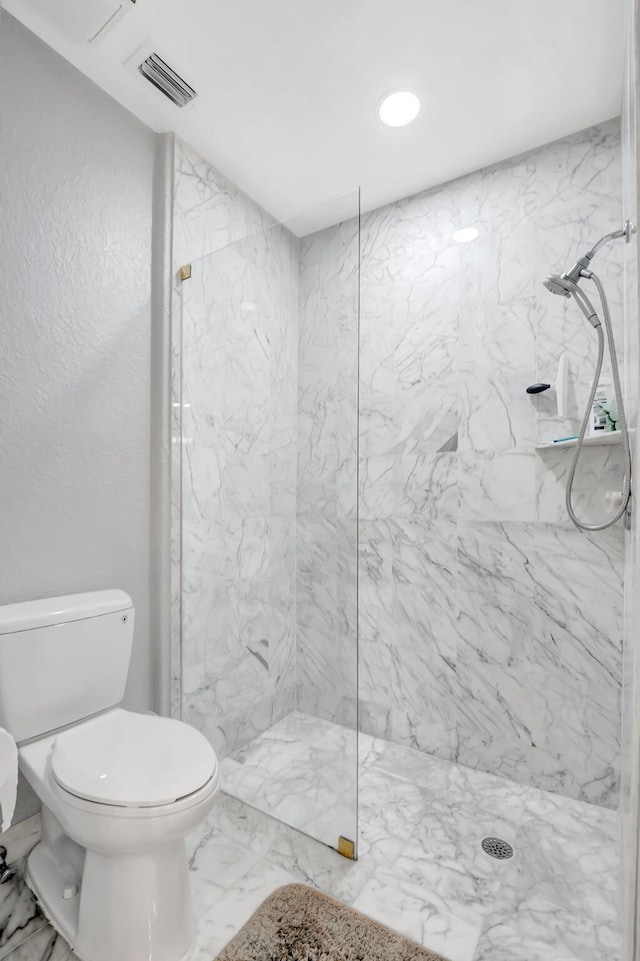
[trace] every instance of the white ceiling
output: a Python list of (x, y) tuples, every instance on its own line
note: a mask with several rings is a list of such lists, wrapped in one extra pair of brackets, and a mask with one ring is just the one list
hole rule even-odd
[[(370, 209), (542, 144), (618, 114), (621, 108), (624, 0), (139, 0), (106, 37), (96, 44), (69, 40), (68, 10), (116, 4), (121, 0), (5, 0), (4, 6), (100, 86), (156, 131), (174, 130), (276, 217), (283, 219), (360, 184), (364, 209)], [(195, 102), (179, 111), (138, 74), (135, 67), (153, 48), (200, 91)], [(385, 128), (377, 118), (377, 104), (385, 92), (408, 87), (419, 94), (424, 107), (417, 121), (407, 128)], [(316, 228), (335, 219), (335, 206), (307, 221)]]

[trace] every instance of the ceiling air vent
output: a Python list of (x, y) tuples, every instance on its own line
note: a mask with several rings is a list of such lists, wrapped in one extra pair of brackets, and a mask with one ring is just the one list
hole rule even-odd
[(138, 67), (140, 73), (178, 107), (182, 108), (197, 96), (196, 91), (179, 76), (171, 67), (156, 54), (152, 53)]

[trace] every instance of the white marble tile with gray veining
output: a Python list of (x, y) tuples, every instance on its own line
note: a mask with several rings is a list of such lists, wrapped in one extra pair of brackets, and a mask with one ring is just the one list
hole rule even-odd
[[(183, 582), (185, 716), (206, 731), (221, 752), (234, 751), (298, 704), (328, 719), (354, 723), (356, 698), (355, 533), (345, 531), (356, 509), (357, 365), (360, 361), (360, 617), (361, 717), (366, 732), (594, 802), (615, 803), (619, 747), (621, 532), (587, 537), (567, 526), (562, 505), (570, 452), (534, 450), (537, 442), (573, 432), (593, 364), (593, 337), (576, 311), (541, 287), (542, 274), (563, 267), (584, 244), (619, 220), (618, 127), (613, 121), (363, 217), (359, 336), (357, 308), (357, 232), (355, 219), (292, 244), (281, 227), (265, 232), (268, 221), (186, 149), (178, 152), (184, 198), (178, 236), (220, 251), (190, 283), (185, 316), (184, 415)], [(576, 486), (576, 505), (590, 519), (601, 516), (604, 491), (617, 487), (619, 451), (585, 451)], [(558, 420), (550, 394), (532, 398), (523, 389), (534, 380), (553, 379), (558, 356), (570, 350), (570, 420)], [(598, 258), (620, 331), (621, 261), (613, 247)], [(455, 228), (473, 224), (479, 239), (461, 248), (451, 242)], [(254, 693), (250, 718), (243, 692), (249, 685)], [(295, 315), (300, 329), (288, 337)], [(282, 557), (281, 571), (268, 562)]]
[(38, 931), (47, 926), (46, 921), (36, 902), (35, 898), (27, 886), (21, 875), (24, 864), (20, 866), (20, 871), (14, 878), (0, 885), (0, 957), (10, 954), (13, 949), (25, 942)]
[[(564, 267), (584, 245), (620, 221), (619, 126), (613, 121), (365, 215), (362, 224), (360, 351), (360, 709), (364, 730), (530, 783), (599, 802), (615, 803), (619, 746), (621, 531), (583, 537), (568, 524), (563, 503), (570, 451), (536, 451), (536, 444), (573, 433), (593, 368), (593, 337), (577, 311), (542, 287), (543, 274)], [(312, 325), (300, 340), (299, 368), (313, 370), (314, 396), (303, 396), (298, 444), (309, 444), (309, 477), (298, 490), (298, 512), (335, 511), (336, 449), (347, 444), (352, 421), (342, 423), (343, 439), (336, 442), (330, 385), (334, 382), (336, 335), (315, 308)], [(338, 717), (330, 673), (336, 654), (334, 623), (340, 609), (334, 579), (336, 556), (318, 527), (314, 564), (299, 572), (298, 666), (305, 702), (324, 717)], [(589, 520), (602, 517), (604, 492), (619, 486), (619, 451), (585, 451), (576, 484), (576, 505)], [(322, 304), (333, 244), (336, 263), (342, 249), (339, 231), (334, 228), (305, 239), (301, 283), (310, 304)], [(527, 396), (525, 387), (536, 380), (554, 381), (558, 357), (569, 350), (569, 420), (557, 419), (553, 395)], [(612, 247), (599, 261), (620, 331), (621, 252)], [(480, 230), (477, 240), (460, 248), (451, 241), (455, 228), (471, 225)], [(421, 542), (406, 534), (423, 530)]]
[[(182, 599), (182, 716), (205, 732), (221, 756), (241, 746), (293, 709), (295, 698), (295, 513), (297, 314), (297, 240), (280, 226), (244, 237), (238, 226), (264, 224), (265, 217), (240, 194), (228, 195), (210, 170), (197, 166), (197, 176), (190, 188), (203, 192), (206, 216), (196, 217), (197, 205), (185, 213), (182, 224), (185, 235), (191, 229), (212, 251), (226, 230), (226, 245), (192, 267), (192, 277), (183, 292), (182, 369)], [(221, 234), (211, 233), (218, 217)]]
[(335, 848), (340, 835), (354, 840), (356, 833), (357, 755), (356, 731), (295, 712), (225, 760), (222, 767), (223, 790), (240, 799)]
[[(197, 931), (193, 959), (210, 961), (273, 890), (286, 883), (303, 883), (330, 894), (455, 961), (545, 961), (551, 955), (564, 961), (619, 961), (617, 818), (615, 812), (443, 761), (385, 740), (360, 735), (360, 796), (359, 860), (354, 863), (255, 808), (256, 799), (247, 797), (247, 804), (222, 793), (199, 831), (187, 839)], [(276, 796), (285, 797), (288, 779), (297, 767), (302, 779), (318, 759), (313, 752), (323, 743), (326, 750), (342, 755), (354, 736), (353, 731), (295, 712), (256, 739), (239, 756), (268, 767), (275, 742), (291, 755), (291, 765), (270, 767), (268, 780)], [(7, 956), (12, 961), (71, 961), (69, 948), (46, 924)], [(514, 859), (499, 862), (487, 856), (479, 844), (484, 835), (499, 835), (514, 845)], [(332, 786), (336, 800), (343, 794), (343, 781)]]

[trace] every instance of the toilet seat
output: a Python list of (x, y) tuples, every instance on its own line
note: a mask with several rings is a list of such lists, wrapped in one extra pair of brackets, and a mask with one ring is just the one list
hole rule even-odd
[(168, 805), (199, 790), (217, 774), (218, 764), (214, 750), (204, 736), (188, 725), (173, 719), (115, 709), (65, 730), (55, 738), (51, 758), (51, 771), (56, 782), (67, 793), (84, 800), (108, 805), (138, 808)]

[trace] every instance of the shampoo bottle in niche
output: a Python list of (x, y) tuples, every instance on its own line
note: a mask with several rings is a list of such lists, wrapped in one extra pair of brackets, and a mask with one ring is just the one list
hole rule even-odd
[(589, 436), (596, 436), (602, 433), (617, 430), (618, 412), (612, 381), (608, 378), (602, 378), (598, 384), (592, 407), (588, 432)]

